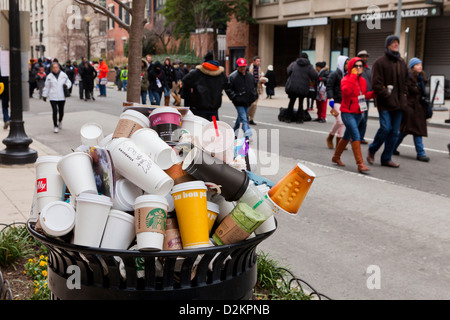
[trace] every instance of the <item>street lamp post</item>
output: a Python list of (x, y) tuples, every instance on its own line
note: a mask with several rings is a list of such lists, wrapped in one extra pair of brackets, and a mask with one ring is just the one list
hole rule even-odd
[(20, 27), (20, 23), (19, 0), (9, 0), (9, 30), (10, 52), (10, 96), (11, 114), (10, 131), (8, 137), (2, 141), (6, 145), (6, 149), (0, 151), (0, 163), (9, 165), (16, 164), (21, 164), (34, 163), (37, 158), (37, 152), (29, 147), (33, 140), (27, 136), (24, 129), (23, 112), (22, 80), (21, 67), (21, 48)]
[(86, 22), (87, 34), (87, 60), (90, 61), (90, 35), (89, 33), (91, 17), (90, 16), (86, 16), (85, 18)]

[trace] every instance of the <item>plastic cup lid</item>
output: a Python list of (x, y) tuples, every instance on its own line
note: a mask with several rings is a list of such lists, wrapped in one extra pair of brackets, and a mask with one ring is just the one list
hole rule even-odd
[(181, 114), (176, 108), (170, 107), (158, 107), (160, 108), (156, 108), (150, 113), (150, 117), (151, 117), (157, 114), (164, 113), (173, 113), (177, 114), (181, 116)]
[(166, 211), (169, 206), (169, 204), (167, 200), (164, 196), (156, 195), (143, 195), (136, 198), (134, 206), (135, 208), (140, 205), (147, 202), (151, 202), (161, 204), (165, 206), (166, 207)]
[(56, 201), (48, 204), (41, 210), (40, 217), (40, 222), (43, 229), (48, 235), (55, 236), (62, 236), (70, 232), (74, 226), (75, 222), (75, 211), (73, 207), (67, 203), (60, 201)]
[(131, 215), (123, 211), (114, 209), (111, 209), (109, 215), (109, 217), (115, 217), (126, 221), (132, 223), (134, 223), (134, 216)]
[(37, 165), (43, 163), (54, 162), (56, 163), (60, 161), (62, 157), (60, 156), (54, 156), (48, 155), (50, 156), (42, 156), (38, 157), (35, 163), (35, 165)]
[(200, 180), (196, 180), (198, 181), (193, 181), (181, 183), (176, 185), (172, 188), (172, 190), (171, 194), (173, 194), (178, 192), (190, 190), (199, 189), (207, 190), (207, 188), (204, 182)]
[(101, 204), (105, 205), (112, 206), (112, 203), (111, 198), (103, 195), (93, 194), (95, 193), (82, 192), (76, 199), (76, 201), (87, 202)]
[(207, 210), (212, 211), (218, 213), (219, 213), (220, 209), (219, 205), (215, 203), (208, 201), (207, 202)]
[(99, 124), (95, 123), (87, 123), (83, 125), (80, 130), (80, 134), (87, 139), (95, 139), (102, 135), (103, 131), (101, 126)]
[(149, 119), (142, 113), (138, 111), (132, 110), (126, 110), (126, 111), (122, 113), (121, 117), (128, 115), (134, 117), (138, 118), (139, 119), (147, 125), (148, 128), (149, 124)]

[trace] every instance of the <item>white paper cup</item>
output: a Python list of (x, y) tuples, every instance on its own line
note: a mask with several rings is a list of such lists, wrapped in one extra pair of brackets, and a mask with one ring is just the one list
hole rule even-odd
[(205, 127), (204, 125), (201, 140), (202, 148), (207, 152), (226, 163), (231, 164), (234, 158), (234, 139), (235, 135), (234, 131), (231, 126), (226, 123), (221, 121), (217, 121), (219, 136), (217, 136), (216, 130), (213, 122), (209, 122)]
[(104, 232), (101, 244), (101, 248), (125, 250), (129, 247), (135, 237), (135, 229), (134, 216), (122, 211), (111, 209), (108, 218)]
[(108, 135), (101, 140), (98, 144), (99, 147), (106, 147), (107, 144), (112, 140), (113, 134), (114, 133), (112, 133)]
[(92, 165), (92, 158), (87, 153), (81, 152), (73, 152), (60, 159), (57, 165), (57, 168), (60, 174), (72, 195), (78, 196), (83, 192), (88, 192), (97, 194), (97, 190)]
[(133, 211), (134, 207), (135, 199), (143, 194), (143, 190), (138, 187), (128, 180), (124, 178), (116, 180), (115, 196), (113, 200), (113, 204), (112, 208), (117, 210), (126, 211)]
[(44, 206), (55, 201), (59, 201), (63, 199), (65, 189), (64, 182), (58, 171), (57, 166), (58, 162), (63, 158), (59, 156), (42, 156), (37, 159), (35, 163), (36, 173), (36, 193), (37, 211), (41, 212)]
[(111, 198), (101, 195), (86, 193), (81, 193), (76, 199), (77, 206), (76, 209), (76, 219), (74, 231), (74, 244), (79, 245), (95, 247), (99, 247), (101, 243), (102, 237), (112, 204)]
[(137, 245), (138, 250), (149, 251), (162, 250), (164, 241), (165, 229), (167, 216), (167, 212), (169, 205), (165, 197), (156, 195), (144, 195), (137, 198), (135, 204), (135, 225)]
[(135, 144), (155, 162), (161, 169), (166, 170), (173, 166), (174, 162), (176, 159), (176, 154), (174, 150), (167, 143), (161, 139), (157, 133), (153, 129), (149, 128), (144, 128), (138, 130), (132, 134), (131, 139)]
[(191, 113), (187, 113), (182, 119), (181, 126), (181, 128), (187, 130), (193, 137), (197, 136), (197, 137), (201, 138), (203, 130), (203, 127), (211, 123), (207, 120), (201, 117), (195, 115)]
[(257, 235), (272, 231), (276, 229), (275, 217), (272, 215), (257, 228), (254, 232)]
[(149, 128), (150, 124), (149, 119), (145, 115), (138, 111), (132, 110), (127, 110), (120, 115), (119, 121), (113, 134), (113, 139), (123, 137), (129, 138), (136, 131), (142, 128)]
[(150, 159), (150, 157), (140, 150), (132, 140), (128, 138), (119, 138), (113, 140), (108, 144), (107, 148), (110, 152), (117, 172), (124, 177), (146, 192), (152, 194), (163, 195), (163, 196), (169, 193), (173, 186), (174, 182), (165, 172)]
[(42, 228), (47, 235), (51, 237), (60, 237), (65, 235), (69, 233), (73, 229), (75, 222), (75, 211), (71, 205), (62, 201), (56, 201), (46, 205), (42, 210), (40, 214), (39, 221)]
[(100, 125), (96, 123), (86, 123), (81, 127), (80, 131), (81, 141), (82, 145), (86, 145), (91, 147), (95, 146), (98, 146), (100, 142), (104, 138), (103, 131), (101, 125)]

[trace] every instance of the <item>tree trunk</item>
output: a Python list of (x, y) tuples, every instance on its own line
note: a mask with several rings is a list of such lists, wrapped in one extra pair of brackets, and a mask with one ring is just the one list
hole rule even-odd
[(132, 19), (130, 27), (129, 40), (128, 69), (127, 102), (133, 102), (140, 103), (141, 91), (140, 79), (141, 75), (141, 69), (142, 47), (145, 19), (145, 0), (133, 0), (132, 5)]

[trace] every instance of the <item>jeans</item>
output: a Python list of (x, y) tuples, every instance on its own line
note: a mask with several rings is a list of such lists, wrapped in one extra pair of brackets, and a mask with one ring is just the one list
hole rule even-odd
[(152, 91), (153, 97), (155, 100), (154, 102), (150, 99), (152, 105), (160, 105), (161, 100), (161, 96), (162, 92), (154, 91)]
[(3, 119), (3, 120), (5, 123), (9, 121), (10, 121), (9, 110), (9, 99), (3, 98), (2, 101)]
[(368, 110), (364, 111), (363, 116), (359, 125), (359, 128), (361, 140), (364, 140), (365, 135), (367, 126), (368, 116), (369, 107), (370, 101), (366, 100), (367, 105), (367, 109)]
[(341, 112), (341, 117), (346, 129), (345, 130), (343, 138), (345, 140), (349, 142), (351, 138), (353, 142), (361, 140), (360, 135), (360, 133), (358, 127), (360, 123), (362, 118), (362, 114), (356, 113), (351, 113)]
[(164, 86), (163, 89), (164, 87), (164, 94), (165, 96), (169, 96), (170, 98), (170, 95), (171, 89)]
[(124, 91), (128, 91), (126, 90), (127, 88), (127, 80), (122, 80), (122, 87)]
[[(150, 89), (148, 90), (148, 94), (150, 102), (151, 105), (155, 105), (156, 103), (156, 98), (155, 94), (156, 94), (158, 93)], [(159, 103), (158, 104), (159, 106)]]
[(106, 85), (103, 85), (99, 84), (99, 87), (100, 95), (106, 96)]
[(251, 137), (252, 133), (249, 125), (247, 121), (247, 114), (249, 107), (250, 106), (236, 106), (237, 113), (238, 113), (236, 121), (234, 127), (234, 131), (238, 130), (240, 127), (241, 122), (242, 124), (242, 130), (243, 130), (246, 137)]
[(141, 91), (141, 100), (142, 104), (146, 104), (147, 91)]
[[(424, 149), (422, 136), (413, 135), (413, 139), (417, 155), (417, 157), (422, 157), (426, 156), (425, 150)], [(402, 142), (403, 140), (407, 135), (408, 134), (400, 133), (396, 146), (394, 150), (396, 150)]]
[(391, 161), (392, 155), (396, 145), (398, 139), (400, 134), (399, 130), (402, 119), (402, 110), (397, 110), (393, 111), (379, 111), (379, 117), (380, 127), (377, 132), (373, 141), (369, 147), (369, 153), (374, 154), (379, 150), (383, 143), (385, 144), (384, 150), (381, 156), (381, 162), (384, 163)]

